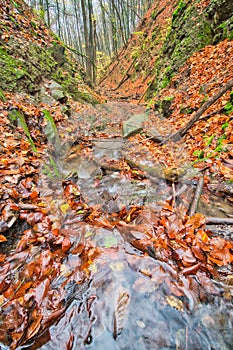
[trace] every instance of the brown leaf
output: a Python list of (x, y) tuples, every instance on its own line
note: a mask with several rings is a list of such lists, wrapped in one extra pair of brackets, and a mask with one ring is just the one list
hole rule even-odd
[(125, 326), (125, 325), (127, 318), (129, 298), (130, 298), (128, 292), (125, 290), (120, 293), (117, 300), (116, 308), (113, 315), (113, 338), (116, 339), (121, 333)]
[(199, 269), (201, 265), (201, 263), (198, 263), (189, 267), (184, 268), (182, 271), (182, 272), (185, 276), (188, 275), (192, 274), (196, 274), (196, 273)]

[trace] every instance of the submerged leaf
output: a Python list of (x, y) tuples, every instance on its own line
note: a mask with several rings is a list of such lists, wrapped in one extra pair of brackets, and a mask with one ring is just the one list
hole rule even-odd
[(182, 311), (182, 312), (184, 311), (184, 307), (182, 301), (176, 297), (172, 295), (168, 296), (166, 298), (167, 303), (172, 307), (178, 310), (178, 311)]
[(70, 207), (68, 203), (63, 203), (65, 204), (60, 205), (60, 209), (63, 214), (66, 214), (67, 211)]
[(117, 242), (118, 242), (116, 238), (117, 237), (111, 236), (106, 236), (104, 239), (104, 244), (105, 248), (109, 248), (117, 246)]
[(128, 292), (125, 290), (120, 293), (117, 300), (116, 308), (114, 312), (113, 319), (113, 338), (116, 339), (121, 333), (125, 326), (127, 319), (128, 310), (128, 306), (130, 298)]

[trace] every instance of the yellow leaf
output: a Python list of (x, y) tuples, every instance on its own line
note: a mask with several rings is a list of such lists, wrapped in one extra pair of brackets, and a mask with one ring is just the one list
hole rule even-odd
[(65, 203), (61, 205), (60, 204), (60, 209), (64, 215), (65, 213), (66, 215), (67, 210), (70, 208), (69, 204)]
[(85, 233), (85, 238), (87, 238), (93, 235), (93, 232), (89, 231)]
[(172, 307), (178, 310), (178, 311), (182, 311), (183, 312), (184, 310), (182, 301), (176, 297), (172, 295), (166, 297), (167, 303)]
[(124, 264), (125, 263), (119, 262), (114, 262), (116, 263), (112, 263), (111, 262), (110, 267), (113, 271), (119, 271), (117, 272), (123, 271), (125, 267)]
[(61, 263), (60, 270), (60, 275), (64, 277), (68, 277), (70, 276), (72, 272), (68, 269), (66, 265), (62, 264)]
[(136, 321), (137, 326), (141, 328), (145, 328), (146, 327), (144, 322), (143, 322), (139, 320)]
[(202, 240), (204, 243), (208, 243), (208, 237), (206, 233), (204, 232), (202, 236)]
[(89, 268), (88, 266), (88, 270), (94, 272), (94, 273), (97, 272), (97, 267), (95, 263), (90, 263)]
[(0, 295), (0, 305), (2, 305), (4, 303), (5, 299), (3, 295)]

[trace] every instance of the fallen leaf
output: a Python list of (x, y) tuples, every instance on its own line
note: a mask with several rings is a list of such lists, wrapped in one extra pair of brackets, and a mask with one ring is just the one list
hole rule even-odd
[(184, 312), (184, 306), (181, 300), (176, 297), (172, 295), (168, 296), (166, 296), (166, 300), (169, 305), (174, 308), (178, 310), (179, 311)]

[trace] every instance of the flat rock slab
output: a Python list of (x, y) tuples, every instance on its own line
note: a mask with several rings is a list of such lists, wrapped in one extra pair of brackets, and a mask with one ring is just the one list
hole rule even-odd
[(122, 138), (111, 138), (113, 139), (108, 139), (97, 141), (94, 142), (94, 155), (96, 159), (100, 159), (102, 158), (112, 160), (117, 160), (121, 159), (122, 155), (122, 148), (124, 143)]
[(125, 138), (132, 136), (138, 133), (143, 130), (143, 123), (149, 120), (148, 115), (144, 113), (145, 114), (140, 114), (134, 115), (127, 120), (127, 121), (123, 123), (122, 132), (122, 136)]

